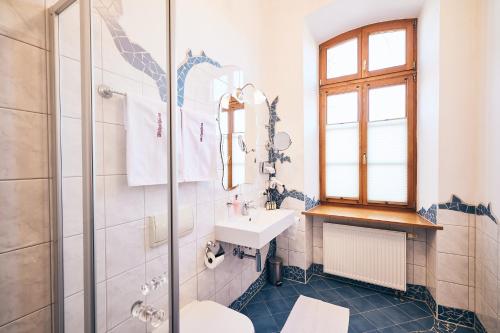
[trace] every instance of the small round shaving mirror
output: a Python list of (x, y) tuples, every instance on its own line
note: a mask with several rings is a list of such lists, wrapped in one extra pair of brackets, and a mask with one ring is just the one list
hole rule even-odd
[(289, 148), (292, 142), (289, 134), (285, 132), (279, 132), (275, 134), (272, 147), (275, 151), (283, 151)]

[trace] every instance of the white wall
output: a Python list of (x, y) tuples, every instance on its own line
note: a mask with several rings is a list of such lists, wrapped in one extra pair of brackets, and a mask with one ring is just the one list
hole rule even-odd
[[(500, 33), (500, 2), (493, 0), (481, 1), (479, 10), (480, 20), (480, 51), (482, 55), (479, 90), (480, 110), (479, 118), (480, 130), (477, 149), (479, 153), (478, 164), (478, 201), (485, 203), (491, 202), (493, 211), (498, 219), (500, 198), (498, 166), (500, 165), (500, 157), (497, 153), (500, 149), (500, 132), (498, 128), (500, 121), (500, 102), (497, 95), (500, 90), (500, 66), (498, 62), (500, 55), (500, 43), (498, 37)], [(487, 217), (482, 216), (477, 218), (476, 239), (476, 312), (481, 321), (489, 332), (499, 331), (500, 326), (500, 289), (499, 261), (500, 255), (499, 234), (500, 230), (497, 224)]]

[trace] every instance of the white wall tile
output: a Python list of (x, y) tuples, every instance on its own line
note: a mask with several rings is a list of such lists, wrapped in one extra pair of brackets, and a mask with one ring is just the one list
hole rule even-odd
[(414, 264), (417, 265), (422, 266), (426, 266), (426, 243), (422, 242), (414, 241), (413, 245), (414, 249)]
[(83, 234), (63, 238), (64, 266), (64, 295), (67, 297), (83, 290)]
[(295, 266), (299, 267), (303, 269), (307, 269), (305, 259), (305, 253), (301, 252), (291, 251), (289, 251), (289, 265), (291, 266)]
[(424, 267), (415, 265), (413, 266), (414, 276), (413, 283), (417, 285), (426, 286), (427, 284), (427, 280), (426, 267)]
[(182, 284), (181, 283), (180, 288), (179, 295), (180, 293), (179, 305), (181, 309), (188, 304), (197, 299), (197, 277), (193, 277)]
[(82, 148), (81, 125), (81, 120), (67, 117), (61, 117), (61, 144), (62, 156), (61, 155), (62, 163), (62, 173), (63, 177), (67, 177), (82, 176)]
[[(42, 178), (48, 177), (48, 159), (47, 116), (31, 112), (24, 112), (0, 108), (0, 156), (2, 156), (2, 161), (0, 164), (0, 179)], [(3, 87), (0, 91), (0, 105), (2, 91), (9, 90)], [(2, 47), (1, 42), (0, 45), (0, 54)], [(0, 68), (3, 66), (0, 60)], [(4, 37), (0, 36), (0, 41)], [(0, 71), (0, 77), (3, 77)]]
[(197, 263), (196, 242), (193, 242), (184, 246), (179, 249), (179, 277), (180, 283), (182, 283), (196, 275), (197, 269)]
[(463, 285), (456, 284), (443, 281), (437, 281), (437, 303), (441, 305), (462, 309), (468, 309), (468, 301), (469, 297), (468, 292), (468, 287)]
[(283, 261), (283, 265), (285, 266), (289, 265), (289, 256), (288, 251), (287, 249), (277, 248), (276, 251), (276, 256), (281, 258)]
[(469, 272), (468, 257), (456, 255), (445, 253), (438, 253), (438, 269), (437, 276), (438, 280), (443, 281), (451, 282), (464, 285), (468, 285), (468, 274)]
[(83, 291), (80, 292), (65, 298), (64, 305), (64, 328), (65, 332), (84, 333), (84, 313), (82, 310), (84, 307), (84, 296)]
[(313, 246), (318, 247), (323, 247), (323, 230), (322, 226), (320, 227), (313, 227)]
[(0, 222), (0, 253), (49, 241), (50, 234), (49, 225), (49, 205), (48, 180), (22, 180), (20, 181), (0, 181)]
[(144, 218), (144, 187), (128, 187), (126, 176), (105, 176), (105, 199), (106, 221), (106, 226), (111, 226), (122, 223), (136, 220)]
[(112, 227), (106, 229), (106, 276), (109, 278), (139, 265), (145, 262), (144, 225), (144, 220), (140, 220), (131, 222)]
[(197, 275), (197, 300), (206, 300), (210, 298), (215, 295), (215, 271), (208, 269), (206, 269)]
[(59, 85), (60, 107), (60, 114), (63, 116), (81, 119), (81, 65), (80, 61), (71, 58), (60, 56), (59, 59)]
[(63, 235), (66, 237), (81, 234), (83, 230), (82, 186), (82, 177), (66, 177), (62, 179), (62, 191), (61, 195), (63, 199), (62, 201), (63, 209)]
[(145, 270), (143, 265), (138, 267), (110, 279), (107, 282), (106, 306), (107, 310), (107, 326), (108, 330), (112, 328), (130, 317), (130, 309), (133, 303), (138, 300), (144, 300), (144, 296), (140, 293), (140, 287), (145, 281)]
[(108, 124), (103, 124), (104, 136), (104, 174), (110, 175), (127, 174), (126, 165), (126, 133), (124, 128), (122, 125)]
[(313, 263), (322, 264), (323, 264), (323, 248), (321, 247), (313, 247)]
[[(103, 120), (107, 123), (119, 124), (124, 125), (125, 98), (121, 96), (115, 96), (112, 98), (102, 100)], [(105, 70), (102, 77), (103, 83), (117, 91), (133, 94), (140, 95), (142, 90), (140, 82), (129, 79), (129, 78), (114, 74)], [(120, 55), (118, 55), (117, 61), (123, 61)], [(127, 67), (131, 67), (128, 64)], [(106, 70), (106, 63), (105, 68)]]
[(212, 202), (202, 204), (197, 204), (196, 222), (196, 226), (197, 232), (198, 237), (202, 237), (214, 232), (214, 203)]
[(437, 251), (444, 252), (452, 254), (467, 255), (468, 253), (468, 227), (459, 226), (451, 225), (446, 225), (443, 230), (442, 230), (437, 233)]

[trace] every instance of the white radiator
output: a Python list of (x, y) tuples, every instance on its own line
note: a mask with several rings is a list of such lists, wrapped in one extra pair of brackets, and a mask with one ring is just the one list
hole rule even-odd
[(324, 272), (386, 287), (406, 291), (406, 232), (382, 230), (327, 223), (323, 223), (323, 256)]

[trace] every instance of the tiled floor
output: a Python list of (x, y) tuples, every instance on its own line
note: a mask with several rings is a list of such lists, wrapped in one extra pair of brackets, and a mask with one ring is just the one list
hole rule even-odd
[(251, 319), (257, 333), (269, 333), (280, 332), (297, 298), (302, 295), (318, 299), (350, 309), (349, 333), (359, 333), (363, 332), (378, 333), (421, 332), (472, 333), (474, 330), (438, 321), (434, 319), (430, 310), (425, 303), (397, 298), (392, 296), (367, 289), (347, 284), (328, 278), (314, 275), (306, 285), (286, 280), (281, 287), (276, 287), (269, 284), (265, 285), (241, 311)]

